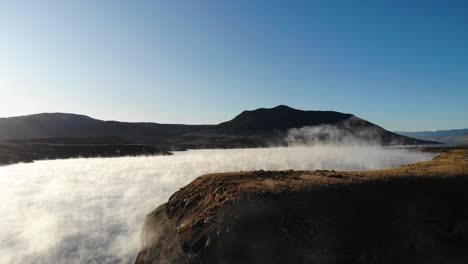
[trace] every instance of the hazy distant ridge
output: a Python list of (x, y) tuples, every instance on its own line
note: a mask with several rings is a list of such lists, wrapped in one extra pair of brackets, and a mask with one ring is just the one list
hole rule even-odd
[(424, 140), (433, 140), (447, 143), (458, 144), (468, 144), (468, 128), (463, 129), (442, 130), (428, 131), (406, 132), (403, 131), (395, 133), (406, 136)]

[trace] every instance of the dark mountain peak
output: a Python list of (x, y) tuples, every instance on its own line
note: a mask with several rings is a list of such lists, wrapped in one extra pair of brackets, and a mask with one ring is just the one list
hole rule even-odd
[(94, 127), (104, 122), (84, 115), (64, 113), (40, 113), (38, 114), (26, 115), (22, 116), (5, 118), (0, 119), (0, 139), (21, 139), (36, 138), (59, 137), (92, 136), (95, 136), (91, 133), (87, 133)]
[(255, 110), (243, 112), (231, 120), (220, 124), (219, 126), (224, 129), (239, 132), (266, 131), (278, 130), (283, 131), (292, 128), (297, 128), (307, 126), (311, 126), (323, 124), (336, 124), (352, 117), (354, 115), (331, 111), (308, 111), (298, 110), (285, 105), (281, 105), (271, 108), (260, 108)]
[(89, 121), (93, 120), (97, 121), (97, 119), (92, 118), (88, 116), (84, 115), (69, 113), (54, 112), (52, 113), (42, 113), (12, 117), (0, 118), (0, 119), (9, 120), (7, 119), (14, 120), (43, 120), (69, 121), (87, 120)]
[(88, 119), (97, 120), (86, 115), (70, 113), (56, 112), (52, 112), (54, 113), (43, 113), (38, 115), (46, 115), (59, 118), (66, 118), (64, 119), (71, 118), (75, 118)]
[(300, 111), (302, 110), (298, 110), (285, 105), (280, 105), (270, 108), (260, 108), (253, 110), (247, 110), (242, 112), (241, 114), (244, 113), (261, 112), (269, 112), (271, 113), (289, 111)]
[(286, 105), (279, 105), (275, 107), (272, 108), (274, 109), (278, 109), (282, 108), (289, 109), (294, 109)]
[(292, 111), (290, 110), (298, 111), (298, 110), (293, 108), (286, 105), (279, 105), (277, 106), (272, 108), (269, 110), (284, 111)]

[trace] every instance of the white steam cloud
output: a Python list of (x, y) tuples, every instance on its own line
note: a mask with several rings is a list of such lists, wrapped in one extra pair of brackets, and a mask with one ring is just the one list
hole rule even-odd
[[(354, 116), (336, 125), (323, 125), (289, 129), (285, 139), (286, 143), (290, 146), (298, 146), (327, 145), (381, 145), (382, 136), (384, 131), (382, 128), (375, 126), (367, 126), (363, 123), (366, 121)], [(398, 142), (386, 142), (389, 143), (393, 143), (390, 145), (398, 145)]]
[[(345, 147), (337, 145), (321, 145), (317, 144), (313, 147), (300, 147), (257, 149), (203, 150), (180, 152), (170, 156), (79, 159), (47, 161), (0, 167), (0, 263), (131, 263), (138, 252), (139, 244), (139, 232), (144, 216), (160, 204), (166, 202), (171, 194), (198, 176), (206, 173), (247, 170), (282, 170), (286, 169), (307, 170), (324, 169), (347, 170), (364, 170), (384, 168), (430, 159), (433, 154), (412, 152), (404, 149), (386, 149), (376, 146), (350, 144)], [(290, 143), (297, 144), (298, 132), (293, 130), (290, 135)]]

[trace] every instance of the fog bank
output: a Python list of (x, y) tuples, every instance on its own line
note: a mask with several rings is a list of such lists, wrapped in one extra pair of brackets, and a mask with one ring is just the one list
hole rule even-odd
[(431, 159), (433, 154), (412, 152), (405, 149), (386, 149), (376, 146), (353, 144), (345, 146), (316, 144), (312, 147), (301, 146), (284, 148), (215, 150), (200, 150), (175, 153), (171, 156), (78, 159), (47, 161), (0, 167), (0, 238), (0, 263), (131, 263), (137, 253), (139, 246), (139, 232), (144, 216), (161, 203), (165, 203), (171, 194), (198, 176), (206, 173), (247, 170), (308, 170), (323, 169), (346, 170), (364, 170), (386, 168)]

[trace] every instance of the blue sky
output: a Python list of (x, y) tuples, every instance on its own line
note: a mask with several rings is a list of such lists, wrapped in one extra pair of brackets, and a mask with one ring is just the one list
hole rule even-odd
[(230, 1), (106, 1), (76, 0), (64, 1), (0, 1), (0, 116), (11, 116), (41, 112), (69, 112), (85, 114), (96, 118), (129, 121), (152, 121), (164, 123), (217, 123), (230, 119), (243, 110), (285, 104), (299, 109), (340, 111), (354, 114), (391, 130), (430, 130), (468, 127), (468, 1), (460, 1), (301, 1), (248, 0)]

